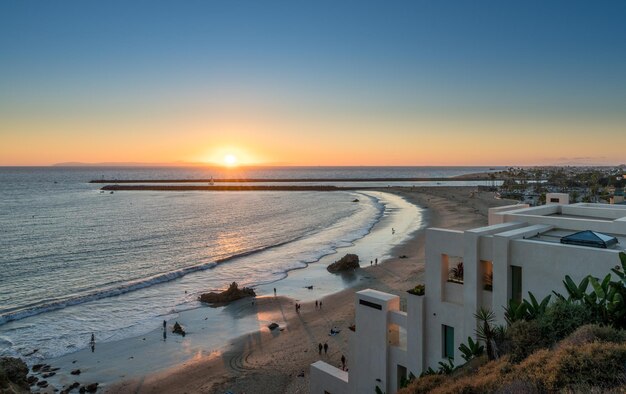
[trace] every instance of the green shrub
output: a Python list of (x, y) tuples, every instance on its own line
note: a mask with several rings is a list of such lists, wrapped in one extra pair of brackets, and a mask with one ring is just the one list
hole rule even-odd
[(414, 295), (423, 296), (425, 293), (425, 285), (423, 284), (418, 284), (413, 288), (408, 290), (407, 292)]
[(514, 323), (508, 328), (510, 358), (512, 362), (519, 362), (524, 359), (537, 350), (543, 348), (550, 346), (551, 342), (543, 336), (542, 328), (540, 322), (537, 320), (528, 321), (522, 320)]
[(548, 343), (555, 343), (566, 337), (573, 332), (579, 327), (588, 324), (596, 323), (597, 321), (592, 312), (587, 306), (581, 304), (569, 302), (565, 300), (558, 299), (547, 308), (544, 314), (540, 316), (538, 320), (542, 333)]

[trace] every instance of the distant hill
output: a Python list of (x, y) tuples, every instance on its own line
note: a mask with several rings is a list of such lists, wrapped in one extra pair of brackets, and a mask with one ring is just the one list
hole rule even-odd
[(52, 166), (57, 167), (172, 167), (195, 166), (211, 166), (216, 164), (206, 163), (182, 162), (162, 163), (131, 162), (100, 162), (96, 163), (76, 162), (65, 162), (53, 164)]

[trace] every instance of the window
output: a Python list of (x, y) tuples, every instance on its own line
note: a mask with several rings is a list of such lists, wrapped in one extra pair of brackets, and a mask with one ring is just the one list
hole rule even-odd
[(559, 203), (560, 201), (560, 199), (558, 198), (551, 197), (550, 200), (551, 203)]
[(518, 302), (522, 302), (522, 268), (518, 266), (511, 266), (511, 298)]
[(359, 301), (360, 306), (361, 305), (368, 306), (368, 307), (380, 310), (382, 310), (382, 306), (378, 304), (361, 299)]
[(443, 358), (454, 358), (454, 328), (446, 325), (442, 325), (443, 347)]
[(397, 366), (397, 385), (398, 385), (397, 389), (401, 389), (400, 388), (404, 386), (402, 385), (407, 383), (407, 368), (399, 364)]
[(493, 289), (493, 263), (490, 261), (480, 260), (483, 276), (483, 289), (487, 291), (492, 291)]

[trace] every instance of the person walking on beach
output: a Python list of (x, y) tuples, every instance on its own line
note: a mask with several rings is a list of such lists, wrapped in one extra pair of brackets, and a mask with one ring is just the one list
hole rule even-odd
[(166, 328), (167, 323), (165, 319), (163, 322), (163, 329), (165, 332)]
[(315, 304), (315, 309), (319, 308), (318, 307), (318, 302), (316, 299)]
[(319, 355), (321, 355), (323, 347), (323, 346), (320, 342), (318, 345)]
[(377, 265), (378, 261), (377, 257), (375, 260), (375, 265)]
[(322, 301), (319, 301), (319, 308), (321, 311), (322, 307)]
[(273, 287), (274, 294), (276, 297), (276, 292), (277, 292), (275, 287), (274, 289)]
[(95, 338), (94, 333), (91, 334), (90, 345), (92, 353), (95, 352)]
[(346, 360), (345, 355), (342, 354), (341, 359), (342, 366), (342, 370), (346, 371), (345, 370), (345, 366)]
[(328, 348), (328, 344), (325, 342), (323, 346), (325, 355), (327, 354)]

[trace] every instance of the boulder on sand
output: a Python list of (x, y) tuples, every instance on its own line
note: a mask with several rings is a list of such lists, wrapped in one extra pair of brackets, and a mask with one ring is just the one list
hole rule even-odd
[(332, 273), (336, 273), (337, 272), (353, 270), (360, 267), (359, 262), (359, 257), (355, 254), (347, 254), (339, 260), (331, 264), (327, 268), (327, 270)]
[(257, 296), (252, 288), (244, 287), (239, 290), (237, 282), (232, 282), (228, 289), (222, 292), (218, 293), (214, 292), (206, 293), (200, 295), (199, 300), (206, 303), (213, 304), (216, 306), (223, 305), (242, 298), (248, 297), (252, 297)]
[(178, 322), (175, 322), (174, 326), (173, 327), (173, 333), (181, 335), (184, 337), (186, 334), (186, 333), (182, 327)]

